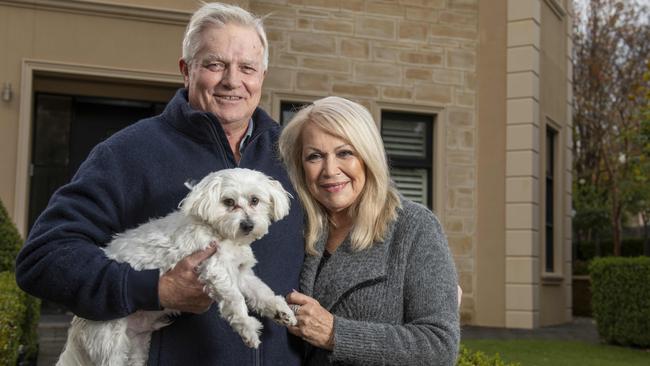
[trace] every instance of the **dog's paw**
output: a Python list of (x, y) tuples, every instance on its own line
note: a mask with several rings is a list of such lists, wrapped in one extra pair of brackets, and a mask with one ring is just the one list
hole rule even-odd
[(153, 331), (155, 331), (172, 324), (174, 321), (175, 317), (176, 316), (172, 314), (168, 314), (158, 318), (152, 325), (151, 327)]
[(242, 339), (244, 343), (247, 347), (257, 349), (261, 343), (259, 339), (259, 336), (255, 335), (256, 336), (246, 337), (246, 336), (242, 338)]
[(297, 320), (292, 312), (289, 309), (289, 312), (282, 311), (278, 311), (275, 315), (273, 319), (273, 320), (279, 324), (286, 326), (294, 326), (297, 324)]
[(284, 326), (294, 326), (298, 323), (294, 313), (283, 298), (277, 295), (275, 303), (275, 310), (273, 314), (273, 319), (275, 322)]
[(260, 344), (259, 335), (263, 326), (260, 321), (253, 317), (249, 317), (243, 325), (242, 329), (240, 329), (239, 333), (244, 343), (247, 347), (254, 348), (258, 348), (259, 344)]

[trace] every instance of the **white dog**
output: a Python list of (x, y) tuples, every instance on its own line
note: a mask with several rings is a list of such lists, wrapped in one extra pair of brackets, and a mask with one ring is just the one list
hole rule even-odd
[[(129, 263), (135, 270), (160, 269), (161, 274), (171, 269), (183, 258), (192, 253), (206, 248), (214, 241), (218, 242), (218, 251), (197, 268), (200, 280), (204, 283), (207, 294), (218, 303), (221, 315), (241, 337), (247, 346), (257, 348), (262, 324), (254, 317), (249, 316), (246, 304), (254, 311), (283, 325), (296, 325), (296, 318), (282, 296), (278, 296), (253, 273), (252, 268), (256, 262), (249, 244), (265, 235), (271, 222), (283, 219), (289, 212), (289, 195), (278, 182), (259, 172), (246, 169), (228, 169), (209, 174), (192, 188), (180, 205), (180, 209), (162, 218), (152, 220), (147, 223), (118, 235), (104, 249), (107, 256), (115, 261)], [(178, 313), (173, 310), (139, 311), (125, 318), (109, 321), (92, 321), (77, 317), (73, 317), (65, 348), (57, 364), (62, 366), (81, 365), (146, 365), (151, 333), (169, 324), (169, 314)]]

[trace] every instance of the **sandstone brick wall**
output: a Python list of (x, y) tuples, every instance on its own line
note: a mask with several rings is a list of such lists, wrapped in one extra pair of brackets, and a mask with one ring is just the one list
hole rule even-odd
[(476, 75), (478, 32), (478, 0), (250, 0), (250, 10), (259, 15), (269, 14), (265, 22), (270, 44), (270, 64), (261, 105), (278, 118), (280, 100), (309, 100), (331, 95), (343, 96), (365, 104), (377, 118), (382, 108), (396, 108), (400, 110), (437, 113), (435, 144), (445, 145), (434, 156), (434, 208), (445, 226), (467, 300), (462, 309), (464, 319), (471, 319), (476, 221), (476, 194), (477, 88)]

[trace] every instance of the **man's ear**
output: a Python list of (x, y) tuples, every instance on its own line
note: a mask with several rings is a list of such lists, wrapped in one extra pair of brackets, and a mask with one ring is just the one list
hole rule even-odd
[(183, 77), (184, 83), (184, 85), (187, 89), (189, 86), (189, 65), (183, 58), (179, 58), (179, 69)]

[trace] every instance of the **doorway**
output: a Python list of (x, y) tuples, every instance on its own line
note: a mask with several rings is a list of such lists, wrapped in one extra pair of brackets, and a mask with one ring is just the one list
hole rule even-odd
[(123, 128), (143, 118), (160, 114), (165, 107), (165, 103), (100, 97), (93, 97), (37, 92), (34, 97), (34, 116), (30, 189), (28, 224), (29, 229), (47, 205), (52, 194), (62, 185), (69, 182), (94, 146)]

